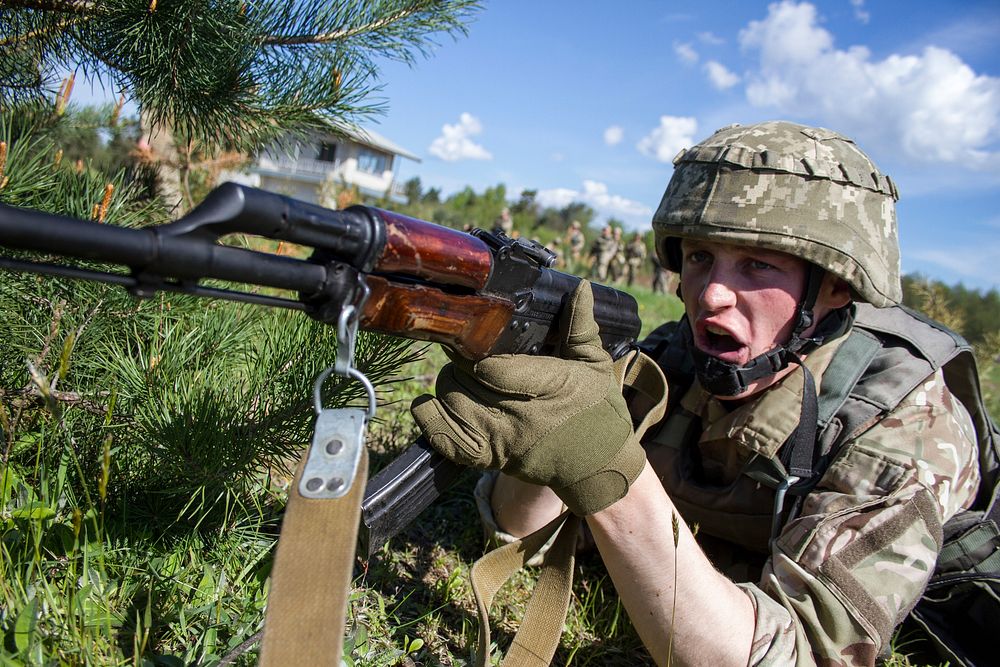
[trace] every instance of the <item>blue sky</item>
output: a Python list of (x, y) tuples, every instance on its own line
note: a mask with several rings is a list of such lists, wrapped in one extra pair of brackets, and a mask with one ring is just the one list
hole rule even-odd
[(902, 194), (898, 207), (904, 272), (919, 272), (937, 279), (981, 289), (1000, 286), (1000, 44), (1000, 2), (949, 3), (848, 0), (761, 3), (630, 0), (614, 3), (585, 0), (489, 1), (463, 40), (442, 39), (434, 54), (412, 67), (388, 62), (381, 72), (388, 112), (370, 126), (423, 158), (421, 163), (402, 161), (399, 178), (420, 177), (425, 187), (439, 187), (446, 195), (468, 185), (477, 190), (504, 182), (512, 200), (525, 188), (538, 189), (541, 201), (558, 206), (578, 199), (636, 229), (646, 228), (671, 174), (674, 154), (727, 125), (779, 118), (832, 128), (850, 136), (897, 182)]
[[(645, 229), (672, 173), (671, 159), (680, 151), (725, 126), (779, 118), (834, 129), (852, 137), (898, 185), (902, 270), (984, 290), (1000, 286), (1000, 8), (997, 0), (968, 0), (946, 3), (923, 0), (783, 0), (771, 3), (730, 0), (624, 0), (614, 3), (591, 0), (484, 0), (485, 7), (460, 40), (442, 39), (432, 55), (411, 67), (395, 62), (382, 63), (380, 94), (388, 111), (366, 125), (423, 158), (420, 163), (402, 160), (397, 178), (420, 177), (425, 188), (439, 187), (446, 195), (471, 185), (477, 192), (503, 182), (512, 201), (526, 188), (538, 190), (539, 200), (554, 207), (581, 200), (597, 210), (600, 222), (612, 216), (633, 229)], [(81, 91), (74, 99), (85, 102), (108, 95)]]

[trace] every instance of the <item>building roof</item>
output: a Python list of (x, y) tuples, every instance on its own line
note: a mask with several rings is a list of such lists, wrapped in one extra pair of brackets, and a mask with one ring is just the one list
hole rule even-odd
[(374, 148), (410, 159), (419, 163), (421, 160), (418, 156), (372, 130), (339, 121), (330, 121), (331, 126), (337, 131), (342, 133), (357, 142)]

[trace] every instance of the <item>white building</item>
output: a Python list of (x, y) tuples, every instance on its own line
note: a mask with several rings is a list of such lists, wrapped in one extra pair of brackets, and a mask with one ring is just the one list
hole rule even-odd
[(276, 146), (262, 152), (250, 168), (250, 176), (248, 184), (312, 203), (318, 203), (323, 182), (356, 186), (363, 195), (375, 197), (387, 196), (396, 201), (403, 201), (403, 185), (395, 180), (400, 158), (421, 162), (417, 156), (373, 131), (344, 126), (341, 134), (316, 134), (308, 140), (289, 146)]

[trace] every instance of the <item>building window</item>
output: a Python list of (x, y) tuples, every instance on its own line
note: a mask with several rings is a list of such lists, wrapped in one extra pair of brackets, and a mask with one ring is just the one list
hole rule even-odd
[(388, 169), (389, 161), (389, 156), (363, 148), (360, 148), (358, 156), (358, 170), (370, 174), (380, 175)]
[(336, 144), (324, 142), (320, 144), (318, 159), (319, 161), (330, 162), (335, 162), (336, 150)]

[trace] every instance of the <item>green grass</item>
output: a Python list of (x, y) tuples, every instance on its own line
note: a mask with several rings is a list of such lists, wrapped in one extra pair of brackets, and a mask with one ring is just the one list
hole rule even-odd
[(981, 375), (983, 395), (987, 410), (992, 416), (994, 420), (1000, 423), (1000, 364), (996, 360), (983, 362), (981, 359), (982, 369)]

